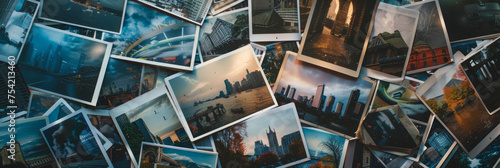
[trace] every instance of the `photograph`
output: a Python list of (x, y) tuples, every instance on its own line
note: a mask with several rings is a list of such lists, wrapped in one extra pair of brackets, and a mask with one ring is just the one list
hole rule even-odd
[(419, 18), (419, 12), (415, 10), (405, 8), (387, 4), (385, 3), (380, 3), (376, 13), (370, 38), (364, 58), (363, 67), (367, 69), (367, 76), (383, 80), (389, 78), (399, 78), (399, 80), (403, 80), (406, 70), (407, 63), (409, 59), (411, 52), (410, 48), (413, 44), (413, 40), (415, 36), (416, 29)]
[(114, 168), (131, 168), (131, 160), (128, 154), (128, 151), (120, 136), (116, 127), (109, 113), (104, 113), (96, 112), (86, 109), (85, 109), (91, 123), (96, 129), (99, 132), (113, 144), (106, 152)]
[(306, 144), (305, 137), (297, 115), (295, 104), (291, 103), (267, 111), (256, 116), (213, 134), (213, 138), (215, 142), (216, 149), (218, 153), (222, 167), (288, 167), (311, 160), (310, 159), (310, 154)]
[(212, 5), (210, 12), (211, 15), (216, 15), (226, 10), (231, 8), (232, 7), (241, 3), (249, 3), (245, 1), (247, 0), (215, 0)]
[(120, 34), (122, 31), (122, 26), (125, 9), (126, 0), (41, 0), (41, 6), (38, 18), (50, 21), (85, 28), (106, 32)]
[(7, 63), (11, 61), (17, 62), (23, 46), (24, 46), (27, 35), (34, 21), (36, 13), (38, 12), (39, 2), (30, 0), (3, 0), (1, 3), (0, 16), (0, 61)]
[(375, 157), (381, 161), (387, 168), (398, 168), (396, 167), (404, 168), (408, 168), (408, 165), (412, 163), (414, 161), (411, 161), (408, 159), (407, 158), (394, 155), (381, 151), (375, 150), (371, 150)]
[(315, 0), (299, 0), (299, 5), (300, 5), (299, 9), (300, 13), (300, 25), (301, 33), (304, 33), (305, 29), (308, 19), (311, 9), (312, 5), (314, 1)]
[(212, 0), (137, 0), (142, 3), (160, 10), (174, 16), (181, 18), (197, 25), (202, 25), (203, 21), (207, 15), (211, 5), (212, 5)]
[(190, 23), (178, 19), (147, 7), (137, 2), (128, 1), (124, 17), (123, 29), (122, 34), (104, 33), (102, 40), (112, 43), (113, 45), (111, 53), (113, 58), (129, 61), (152, 65), (181, 70), (192, 71), (194, 64), (194, 58), (197, 46), (199, 27)]
[(101, 89), (96, 106), (97, 109), (110, 109), (120, 105), (138, 96), (139, 94), (140, 81), (142, 70), (142, 64), (121, 60), (113, 58), (109, 58), (108, 67), (107, 67)]
[(205, 62), (216, 57), (229, 52), (246, 45), (250, 44), (249, 38), (248, 17), (248, 7), (239, 9), (214, 16), (210, 16), (206, 18), (203, 24), (200, 29), (198, 40), (199, 52), (201, 56), (203, 62)]
[(191, 141), (195, 141), (242, 121), (263, 111), (277, 106), (275, 98), (253, 52), (251, 45), (248, 45), (211, 60), (195, 67), (192, 73), (181, 72), (164, 79), (170, 92), (169, 97), (176, 107), (177, 114), (188, 134)]
[(379, 0), (361, 1), (329, 0), (318, 0), (313, 3), (304, 34), (301, 43), (298, 54), (298, 59), (302, 61), (306, 62), (345, 74), (354, 77), (358, 77), (362, 65), (365, 52), (372, 30), (374, 19)]
[(65, 32), (64, 31), (38, 24), (34, 24), (23, 49), (18, 64), (25, 81), (31, 89), (59, 96), (69, 100), (93, 106), (96, 105), (110, 54), (112, 44), (83, 36)]
[(386, 166), (372, 153), (372, 151), (365, 146), (358, 140), (349, 140), (348, 143), (346, 155), (343, 167), (348, 168), (372, 168), (370, 167), (378, 168), (382, 168)]
[(500, 9), (500, 1), (494, 0), (480, 1), (480, 2), (465, 0), (438, 0), (439, 9), (442, 15), (451, 44), (452, 43), (474, 40), (493, 38), (498, 37), (500, 34), (498, 13)]
[(140, 157), (139, 168), (151, 168), (155, 167), (162, 168), (215, 168), (217, 167), (218, 154), (215, 152), (210, 152), (206, 151), (183, 148), (173, 146), (142, 142), (141, 147)]
[(433, 80), (429, 79), (423, 85), (419, 87), (416, 92), (419, 97), (424, 103), (436, 116), (436, 117), (452, 135), (460, 146), (466, 151), (469, 157), (473, 158), (497, 137), (500, 133), (500, 115), (490, 115), (471, 85), (465, 73), (460, 69), (458, 65), (454, 65), (451, 69), (438, 79)]
[(172, 145), (189, 148), (193, 148), (193, 146), (174, 110), (174, 106), (172, 105), (167, 97), (167, 89), (164, 87), (159, 87), (148, 92), (131, 100), (126, 103), (112, 109), (109, 113), (128, 152), (128, 154), (134, 165), (137, 167), (140, 154), (141, 143), (142, 141), (168, 145)]
[(168, 69), (156, 66), (148, 65), (143, 65), (142, 70), (140, 87), (139, 94), (141, 95), (153, 89), (160, 87), (164, 87), (165, 83), (164, 79), (169, 76), (174, 74), (178, 72)]
[(371, 109), (380, 108), (393, 105), (399, 105), (404, 112), (410, 119), (415, 120), (422, 122), (427, 123), (431, 114), (428, 108), (420, 101), (412, 88), (404, 86), (383, 81), (380, 81), (377, 89), (375, 97), (372, 104)]
[(450, 53), (451, 49), (451, 44), (450, 46), (448, 35), (441, 19), (441, 14), (438, 10), (435, 0), (425, 1), (402, 6), (406, 8), (416, 10), (420, 12), (414, 39), (410, 57), (406, 70), (406, 74), (412, 74), (434, 69), (438, 68), (453, 61), (452, 54)]
[(47, 120), (49, 124), (54, 122), (70, 114), (75, 112), (75, 110), (71, 108), (67, 102), (64, 99), (60, 98), (57, 102), (52, 105), (43, 115), (43, 116), (47, 116)]
[(430, 130), (426, 137), (426, 141), (423, 154), (420, 156), (419, 161), (428, 167), (433, 168), (437, 166), (448, 152), (452, 150), (452, 146), (456, 146), (454, 144), (455, 141), (449, 132), (445, 129), (441, 123), (434, 119), (435, 120), (430, 122), (432, 122)]
[(287, 52), (284, 59), (279, 75), (273, 88), (273, 92), (277, 100), (280, 105), (290, 102), (294, 102), (297, 107), (298, 115), (302, 122), (310, 125), (342, 136), (348, 139), (353, 139), (358, 128), (362, 117), (367, 111), (376, 88), (376, 82), (364, 77), (354, 78), (326, 69), (309, 64), (296, 59), (296, 54), (291, 52)]
[[(4, 168), (38, 168), (57, 167), (54, 157), (51, 155), (49, 147), (45, 142), (40, 133), (39, 129), (47, 125), (46, 117), (37, 117), (28, 119), (21, 120), (17, 120), (15, 124), (15, 132), (8, 132), (10, 122), (0, 124), (0, 143), (3, 147), (1, 150), (3, 156), (7, 155), (11, 144), (15, 144), (15, 154), (13, 158), (16, 160), (11, 160), (4, 157), (3, 159), (2, 166)], [(10, 137), (11, 133), (15, 133), (15, 143), (10, 142), (11, 138)]]
[(259, 64), (262, 60), (262, 57), (265, 55), (266, 51), (267, 48), (265, 46), (255, 43), (251, 43), (251, 45), (253, 49), (258, 61), (259, 61)]
[(401, 156), (411, 155), (412, 151), (418, 150), (421, 138), (417, 128), (399, 106), (400, 105), (393, 105), (380, 108), (374, 109), (367, 113), (362, 122), (362, 125), (357, 133), (364, 144), (371, 148), (371, 149), (387, 151), (402, 152)]
[(445, 162), (444, 162), (442, 167), (447, 168), (462, 168), (471, 167), (475, 168), (480, 167), (498, 167), (500, 160), (499, 161), (500, 155), (500, 137), (497, 137), (491, 144), (482, 151), (479, 155), (472, 159), (468, 157), (466, 153), (457, 145), (450, 154)]
[(300, 22), (300, 13), (299, 11), (300, 5), (298, 0), (249, 0), (248, 5), (249, 5), (249, 9), (250, 39), (252, 42), (279, 41), (297, 41), (301, 39)]
[(475, 51), (476, 51), (480, 48), (484, 47), (484, 44), (487, 44), (494, 40), (495, 39), (489, 39), (485, 40), (477, 40), (467, 41), (456, 43), (452, 43), (451, 46), (453, 54), (455, 54), (460, 51), (463, 55), (467, 55), (472, 52)]
[(411, 4), (416, 2), (417, 1), (423, 1), (421, 0), (381, 0), (380, 2), (397, 6), (401, 6)]
[(56, 161), (59, 167), (63, 168), (78, 167), (82, 168), (89, 167), (113, 167), (100, 140), (98, 140), (98, 136), (92, 126), (86, 113), (82, 111), (76, 112), (66, 116), (56, 122), (50, 124), (40, 129), (40, 131), (44, 139)]
[(462, 68), (477, 94), (480, 99), (490, 114), (493, 114), (500, 111), (500, 66), (495, 65), (500, 61), (500, 40), (497, 39), (492, 42), (477, 52), (473, 53), (463, 61), (460, 64)]
[(344, 163), (345, 156), (349, 140), (335, 134), (329, 133), (319, 129), (308, 127), (302, 127), (308, 149), (311, 156), (311, 160), (304, 163), (299, 164), (294, 167), (299, 168), (324, 168), (329, 167), (334, 168), (342, 167)]
[(285, 55), (287, 51), (291, 51), (296, 53), (298, 50), (298, 46), (297, 42), (293, 41), (289, 41), (291, 42), (282, 42), (269, 44), (265, 46), (266, 48), (266, 52), (263, 58), (260, 63), (264, 73), (271, 87), (272, 88), (273, 88), (281, 68)]
[(34, 22), (37, 23), (42, 24), (51, 27), (69, 32), (85, 36), (96, 39), (101, 39), (102, 37), (102, 32), (90, 29), (78, 27), (60, 23), (52, 22), (40, 19), (38, 19)]
[[(26, 118), (30, 118), (34, 117), (41, 116), (55, 104), (61, 97), (60, 97), (45, 93), (36, 91), (31, 91), (30, 100), (28, 107)], [(76, 111), (82, 108), (82, 106), (71, 101), (65, 100), (66, 102), (70, 107), (72, 109)]]

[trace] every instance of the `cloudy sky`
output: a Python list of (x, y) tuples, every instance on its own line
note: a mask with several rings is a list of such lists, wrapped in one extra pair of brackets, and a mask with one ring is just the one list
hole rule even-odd
[(248, 48), (232, 55), (204, 65), (203, 67), (197, 68), (191, 73), (182, 73), (184, 74), (169, 81), (171, 85), (176, 98), (181, 106), (191, 106), (195, 101), (202, 100), (206, 100), (218, 96), (220, 91), (226, 92), (225, 87), (224, 80), (228, 79), (233, 85), (236, 81), (240, 81), (244, 78), (246, 78), (247, 68), (250, 73), (256, 70), (260, 70), (259, 66), (256, 61), (252, 53), (252, 48)]
[[(35, 142), (39, 141), (40, 143), (44, 143), (39, 128), (46, 126), (46, 122), (45, 119), (36, 119), (38, 120), (34, 120), (27, 122), (23, 122), (22, 124), (20, 120), (15, 126), (15, 131), (16, 135), (15, 140), (20, 143), (23, 147), (23, 149), (26, 149), (24, 145), (31, 142)], [(8, 123), (3, 123), (0, 127), (3, 131), (0, 131), (0, 145), (6, 144), (10, 139), (9, 135), (10, 137), (11, 132), (8, 132)]]
[[(189, 151), (176, 149), (172, 148), (168, 148), (164, 147), (162, 151), (164, 154), (173, 159), (177, 161), (184, 160), (195, 163), (199, 165), (208, 166), (212, 168), (216, 168), (216, 157), (217, 155), (205, 153)], [(187, 163), (183, 162), (184, 166)]]
[[(395, 30), (399, 30), (403, 39), (406, 43), (408, 45), (412, 42), (414, 35), (416, 22), (415, 21), (418, 16), (418, 12), (416, 11), (412, 13), (408, 13), (407, 10), (402, 10), (405, 8), (393, 8), (393, 6), (384, 4), (386, 5), (380, 5), (375, 16), (374, 25), (371, 37), (377, 36), (379, 33), (387, 32), (392, 34)], [(387, 9), (383, 8), (386, 6), (391, 6)]]
[(334, 105), (334, 110), (338, 101), (344, 103), (344, 111), (348, 99), (352, 90), (359, 89), (361, 94), (357, 102), (362, 102), (366, 104), (371, 88), (373, 84), (360, 78), (353, 78), (342, 75), (333, 71), (320, 68), (316, 66), (298, 61), (293, 55), (289, 55), (278, 85), (276, 85), (276, 93), (280, 93), (283, 87), (287, 88), (288, 85), (297, 89), (295, 95), (294, 99), (298, 99), (298, 95), (312, 97), (310, 96), (315, 95), (318, 85), (325, 84), (324, 95), (328, 97), (332, 95), (336, 97)]
[(269, 142), (267, 136), (266, 131), (268, 131), (270, 127), (273, 131), (275, 130), (279, 145), (281, 145), (281, 137), (294, 132), (299, 131), (298, 119), (295, 116), (294, 111), (290, 108), (271, 114), (268, 113), (275, 111), (273, 110), (262, 114), (250, 119), (246, 121), (246, 126), (247, 136), (244, 140), (245, 146), (245, 155), (250, 155), (254, 154), (255, 145), (255, 141), (262, 140), (264, 144), (269, 146)]

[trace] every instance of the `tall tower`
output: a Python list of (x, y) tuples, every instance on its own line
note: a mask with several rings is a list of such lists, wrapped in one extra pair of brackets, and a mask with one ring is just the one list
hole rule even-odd
[(320, 108), (321, 103), (321, 99), (323, 95), (324, 91), (325, 84), (320, 84), (319, 86), (318, 84), (317, 90), (314, 97), (315, 97), (311, 106), (318, 108)]
[(77, 71), (79, 71), (85, 64), (86, 54), (85, 53), (81, 53), (78, 63), (78, 66)]
[(230, 82), (229, 83), (228, 79), (225, 79), (224, 81), (226, 89), (226, 93), (228, 96), (232, 94), (233, 90), (232, 92), (232, 86)]
[(266, 129), (266, 132), (268, 139), (270, 150), (274, 153), (278, 155), (279, 158), (282, 154), (280, 146), (279, 146), (275, 130), (271, 130), (270, 125), (268, 132)]
[(285, 98), (289, 96), (288, 95), (290, 90), (290, 87), (292, 86), (288, 85), (284, 95)]
[(345, 110), (344, 115), (350, 115), (350, 113), (354, 113), (355, 108), (356, 104), (357, 103), (360, 96), (360, 90), (358, 89), (354, 89), (356, 90), (351, 91), (351, 93), (349, 97), (348, 101), (346, 105), (346, 109)]
[(332, 112), (333, 106), (336, 98), (334, 97), (336, 96), (329, 96), (329, 98), (328, 98), (326, 107), (325, 112), (330, 113)]

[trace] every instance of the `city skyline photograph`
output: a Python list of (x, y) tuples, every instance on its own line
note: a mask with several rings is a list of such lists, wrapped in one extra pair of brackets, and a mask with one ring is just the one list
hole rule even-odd
[(215, 152), (210, 152), (199, 150), (175, 147), (166, 145), (155, 144), (146, 142), (142, 142), (141, 153), (140, 168), (157, 167), (175, 167), (198, 168), (216, 168), (217, 164), (218, 154)]
[(247, 45), (196, 67), (192, 73), (178, 73), (164, 79), (169, 91), (171, 90), (171, 97), (173, 101), (179, 109), (176, 109), (179, 115), (180, 120), (185, 120), (183, 123), (185, 128), (191, 127), (195, 127), (190, 133), (191, 140), (197, 140), (206, 136), (218, 130), (225, 128), (251, 116), (257, 112), (276, 106), (277, 104), (274, 97), (271, 93), (270, 89), (259, 65), (255, 57), (251, 46)]
[[(41, 168), (45, 166), (57, 166), (54, 159), (50, 152), (49, 146), (46, 145), (42, 136), (41, 136), (39, 128), (41, 128), (47, 125), (46, 117), (42, 116), (41, 117), (37, 117), (21, 120), (16, 121), (15, 130), (15, 141), (16, 149), (15, 147), (16, 154), (14, 158), (17, 159), (11, 163), (3, 163), (2, 167), (3, 166), (10, 167), (24, 167)], [(13, 128), (8, 126), (10, 123), (7, 122), (0, 124), (0, 128), (5, 131), (0, 131), (0, 143), (3, 147), (2, 151), (9, 149), (8, 147), (11, 133), (6, 130)]]
[[(458, 65), (454, 65), (449, 71), (442, 75), (442, 77), (429, 83), (431, 87), (421, 95), (419, 95), (422, 100), (450, 132), (461, 146), (466, 150), (469, 156), (474, 156), (477, 154), (493, 140), (488, 138), (490, 136), (497, 136), (500, 128), (500, 115), (490, 115), (485, 107), (480, 101), (478, 96), (474, 91), (465, 74), (459, 67)], [(423, 93), (417, 90), (417, 94)], [(488, 135), (493, 132), (494, 135)], [(488, 141), (483, 141), (484, 139), (488, 139)]]
[(316, 128), (308, 127), (302, 127), (309, 152), (311, 156), (311, 160), (307, 162), (297, 165), (298, 168), (320, 167), (324, 166), (341, 167), (341, 165), (345, 165), (343, 164), (347, 149), (348, 140), (338, 135), (326, 132), (322, 130)]
[[(91, 124), (85, 112), (81, 111), (70, 114), (63, 118), (40, 129), (41, 132), (55, 159), (59, 166), (64, 168), (69, 167), (79, 167), (87, 165), (92, 165), (98, 167), (108, 167), (112, 165), (107, 155), (105, 154), (105, 150), (98, 137), (94, 129), (91, 128)], [(81, 137), (87, 137), (85, 138), (79, 138)]]
[(165, 87), (159, 87), (161, 88), (154, 89), (115, 108), (110, 111), (110, 114), (116, 124), (122, 138), (128, 147), (129, 154), (134, 162), (138, 163), (141, 141), (163, 144), (170, 140), (173, 141), (179, 141), (181, 146), (184, 147), (193, 148), (187, 136), (182, 137), (177, 133), (181, 133), (185, 134), (184, 130), (167, 95), (167, 91)]
[(127, 5), (124, 17), (123, 29), (121, 34), (103, 33), (103, 40), (113, 43), (113, 48), (111, 52), (113, 58), (153, 65), (176, 69), (187, 70), (191, 71), (194, 64), (194, 58), (197, 45), (197, 40), (199, 28), (195, 25), (189, 23), (147, 7), (139, 3), (131, 1), (127, 1)]
[[(410, 46), (412, 46), (419, 17), (419, 12), (415, 10), (403, 8), (383, 3), (380, 3), (375, 16), (372, 30), (366, 51), (363, 63), (363, 67), (368, 68), (367, 76), (383, 79), (387, 76), (391, 76), (399, 78), (403, 78), (405, 73), (407, 63), (411, 54)], [(375, 71), (377, 73), (371, 73), (371, 70)]]
[(309, 152), (306, 153), (307, 148), (299, 121), (296, 115), (295, 105), (291, 104), (272, 109), (258, 115), (252, 118), (222, 130), (213, 135), (215, 146), (219, 154), (221, 164), (226, 166), (237, 160), (237, 165), (241, 167), (262, 167), (267, 166), (282, 167), (291, 166), (309, 159)]
[[(20, 52), (25, 43), (27, 36), (28, 32), (32, 25), (35, 18), (35, 14), (38, 12), (39, 2), (30, 0), (5, 0), (1, 3), (2, 7), (0, 11), (1, 16), (0, 19), (0, 60), (7, 63), (11, 60), (17, 62), (19, 58)], [(9, 59), (9, 56), (13, 56), (15, 59)]]
[(232, 11), (223, 13), (213, 16), (209, 16), (205, 19), (203, 24), (200, 29), (198, 40), (199, 46), (199, 52), (203, 61), (207, 61), (221, 55), (229, 52), (246, 45), (250, 44), (249, 38), (248, 17), (248, 8), (242, 8)]
[(375, 90), (376, 82), (363, 77), (355, 78), (343, 75), (333, 71), (308, 64), (296, 59), (295, 53), (288, 52), (284, 59), (282, 72), (281, 71), (273, 89), (275, 96), (280, 104), (285, 104), (288, 102), (295, 102), (299, 113), (299, 117), (304, 121), (311, 123), (332, 131), (346, 135), (350, 137), (354, 137), (362, 116), (368, 108), (373, 94)]
[(32, 89), (56, 95), (74, 101), (90, 105), (95, 105), (99, 94), (110, 54), (111, 44), (106, 42), (85, 37), (42, 25), (38, 24), (34, 24), (23, 49), (18, 64), (26, 82)]
[(193, 23), (197, 25), (202, 25), (203, 21), (207, 15), (211, 5), (212, 5), (211, 0), (137, 0), (140, 2), (163, 11), (169, 14), (174, 15), (181, 18)]
[(100, 31), (120, 34), (122, 30), (122, 26), (125, 7), (126, 0), (42, 0), (39, 16), (42, 19), (54, 22), (96, 30)]
[(358, 1), (336, 0), (317, 0), (312, 6), (305, 32), (303, 36), (298, 54), (298, 59), (315, 65), (342, 73), (354, 77), (358, 77), (364, 56), (364, 49), (367, 45), (369, 36), (372, 28), (372, 16), (374, 15), (379, 1)]

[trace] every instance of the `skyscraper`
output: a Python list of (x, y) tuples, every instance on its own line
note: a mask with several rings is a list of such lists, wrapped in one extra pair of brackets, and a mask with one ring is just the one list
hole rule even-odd
[(78, 66), (77, 71), (79, 71), (85, 64), (86, 54), (85, 53), (81, 53), (80, 56), (78, 63)]
[(313, 100), (311, 107), (312, 106), (316, 108), (320, 108), (321, 101), (322, 95), (323, 97), (324, 89), (325, 85), (323, 84), (321, 84), (319, 85), (318, 86), (314, 97), (316, 98)]
[(335, 96), (329, 96), (329, 98), (328, 98), (326, 107), (325, 112), (329, 113), (332, 112), (333, 107), (335, 100)]
[(342, 113), (343, 103), (342, 102), (338, 102), (336, 107), (335, 112), (336, 114), (341, 115)]
[(363, 103), (357, 102), (355, 107), (354, 110), (352, 117), (356, 119), (357, 120), (361, 118), (363, 111), (365, 107), (365, 104)]
[(285, 87), (282, 87), (282, 89), (280, 93), (280, 94), (284, 96), (285, 94)]
[(360, 90), (358, 89), (354, 89), (356, 90), (351, 91), (351, 93), (349, 97), (348, 101), (346, 105), (346, 108), (344, 112), (343, 116), (348, 115), (352, 115), (350, 114), (354, 113), (355, 108), (356, 104), (358, 101), (360, 94)]
[(288, 95), (290, 90), (290, 87), (292, 86), (288, 85), (286, 91), (284, 95), (285, 98), (289, 96)]
[(289, 96), (290, 99), (294, 99), (294, 96), (296, 92), (296, 88), (292, 88), (290, 93)]
[(283, 151), (284, 154), (289, 153), (290, 153), (289, 149), (289, 145), (291, 144), (297, 139), (301, 137), (299, 131), (297, 131), (286, 135), (281, 138), (282, 147)]
[(254, 151), (254, 155), (259, 156), (264, 153), (267, 153), (269, 151), (269, 147), (267, 145), (263, 144), (262, 140), (259, 140), (254, 142), (255, 146)]
[(5, 27), (10, 19), (12, 14), (15, 9), (16, 5), (18, 4), (18, 0), (5, 0), (0, 2), (0, 13), (3, 15), (0, 15), (0, 27)]
[(282, 152), (279, 144), (278, 143), (278, 142), (275, 130), (271, 130), (271, 129), (269, 125), (269, 130), (266, 130), (266, 132), (268, 139), (270, 150), (271, 151), (276, 154), (280, 157), (282, 156)]
[(232, 86), (230, 82), (227, 80), (229, 79), (225, 79), (224, 81), (226, 89), (226, 93), (228, 96), (232, 94)]

